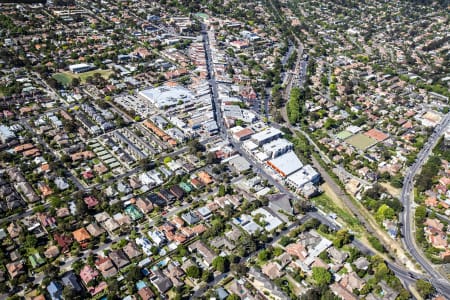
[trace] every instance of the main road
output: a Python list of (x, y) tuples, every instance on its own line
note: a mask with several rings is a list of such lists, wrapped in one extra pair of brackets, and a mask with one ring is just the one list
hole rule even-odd
[(416, 244), (414, 233), (414, 224), (413, 217), (414, 207), (413, 203), (414, 195), (413, 191), (414, 183), (414, 178), (425, 163), (431, 154), (433, 149), (437, 144), (440, 138), (446, 130), (450, 122), (450, 113), (447, 113), (436, 128), (418, 155), (414, 164), (406, 171), (401, 194), (401, 200), (404, 206), (404, 209), (400, 217), (402, 224), (403, 241), (406, 249), (408, 249), (410, 253), (428, 274), (430, 282), (434, 285), (437, 290), (444, 295), (450, 295), (450, 283), (444, 275), (437, 271), (424, 255), (422, 251)]

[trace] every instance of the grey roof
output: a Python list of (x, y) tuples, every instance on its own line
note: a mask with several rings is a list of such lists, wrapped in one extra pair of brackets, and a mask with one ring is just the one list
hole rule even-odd
[(125, 254), (122, 250), (116, 250), (110, 252), (109, 257), (119, 269), (129, 264), (130, 262)]
[(194, 224), (200, 221), (200, 220), (195, 214), (191, 212), (187, 212), (181, 216), (184, 221), (185, 221), (190, 225)]
[(62, 281), (65, 286), (69, 286), (70, 287), (74, 290), (78, 292), (82, 292), (82, 288), (75, 274), (71, 271), (66, 274), (66, 275), (62, 277)]
[(168, 291), (173, 285), (172, 281), (161, 272), (160, 270), (157, 270), (152, 273), (156, 274), (153, 276), (157, 277), (153, 279), (153, 281), (151, 277), (152, 284), (156, 286), (160, 293), (164, 293)]
[(223, 300), (227, 298), (229, 295), (229, 293), (222, 287), (218, 287), (220, 288), (216, 289), (216, 293), (219, 299), (219, 300)]

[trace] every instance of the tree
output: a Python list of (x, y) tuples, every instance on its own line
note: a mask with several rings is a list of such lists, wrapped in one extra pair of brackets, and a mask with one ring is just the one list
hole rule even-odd
[(212, 281), (213, 279), (213, 274), (211, 272), (207, 271), (203, 271), (201, 276), (202, 280), (203, 281), (207, 283)]
[(226, 189), (224, 185), (220, 185), (219, 187), (218, 194), (216, 194), (220, 197), (223, 197), (226, 193)]
[(382, 194), (387, 192), (385, 188), (379, 184), (377, 183), (375, 184), (374, 184), (372, 188), (368, 189), (364, 194), (364, 197), (368, 197), (374, 199), (378, 199), (380, 198)]
[(239, 276), (244, 276), (246, 275), (248, 271), (248, 267), (244, 264), (236, 263), (231, 265), (231, 270)]
[(380, 206), (375, 215), (375, 219), (379, 222), (381, 222), (386, 219), (393, 219), (395, 215), (395, 211), (392, 208), (385, 204), (384, 204)]
[(396, 300), (406, 300), (411, 299), (411, 295), (406, 289), (402, 289)]
[(430, 296), (435, 293), (435, 290), (432, 284), (429, 282), (425, 280), (420, 279), (416, 281), (416, 286), (417, 290), (421, 296), (425, 299), (426, 299)]
[(390, 271), (386, 264), (383, 262), (380, 263), (374, 267), (375, 278), (376, 278), (378, 282), (382, 280), (386, 280), (387, 276), (388, 275)]
[(190, 140), (187, 144), (189, 148), (190, 153), (192, 154), (196, 154), (198, 152), (202, 152), (206, 150), (204, 145), (200, 143), (197, 139), (192, 139), (194, 140)]
[(403, 176), (399, 175), (397, 175), (392, 177), (390, 182), (393, 187), (396, 188), (402, 188), (403, 184), (403, 180), (404, 180)]
[(187, 248), (183, 245), (179, 245), (177, 249), (178, 254), (181, 256), (186, 256), (188, 253)]
[(65, 300), (66, 299), (72, 299), (76, 300), (80, 299), (84, 299), (84, 295), (81, 293), (79, 293), (69, 286), (65, 286), (62, 293)]
[(286, 246), (291, 243), (292, 243), (292, 240), (287, 236), (282, 236), (278, 242), (280, 245), (285, 247)]
[(352, 237), (348, 230), (344, 229), (341, 229), (336, 233), (336, 237), (333, 241), (333, 245), (338, 248), (342, 247), (343, 245), (348, 244), (351, 240)]
[(219, 160), (217, 158), (216, 154), (213, 152), (208, 152), (206, 158), (206, 163), (209, 164), (215, 164), (219, 162)]
[(418, 225), (420, 225), (424, 222), (427, 215), (427, 211), (425, 206), (421, 205), (417, 207), (415, 213), (415, 220)]
[(59, 268), (56, 266), (50, 263), (47, 263), (42, 269), (43, 273), (45, 274), (47, 278), (54, 279), (58, 277), (59, 272)]
[(241, 299), (238, 295), (234, 294), (230, 294), (226, 299), (227, 300), (239, 300)]
[(150, 248), (150, 252), (151, 251), (153, 255), (157, 255), (159, 252), (159, 248), (154, 245)]
[(80, 84), (80, 79), (76, 77), (73, 77), (71, 83), (72, 87), (78, 87)]
[(197, 279), (201, 277), (202, 273), (201, 269), (197, 266), (193, 265), (193, 266), (188, 267), (186, 271), (186, 275), (192, 278), (196, 278)]
[(326, 234), (330, 233), (329, 232), (329, 227), (327, 225), (323, 224), (321, 224), (318, 229), (320, 231)]
[(230, 263), (228, 257), (225, 257), (219, 256), (215, 258), (212, 263), (213, 267), (218, 271), (222, 273), (228, 272)]
[(83, 261), (81, 260), (76, 260), (76, 261), (72, 263), (71, 268), (77, 273), (79, 273), (82, 268), (84, 265)]
[(368, 236), (368, 239), (371, 245), (377, 250), (381, 252), (386, 252), (386, 250), (383, 245), (380, 241), (380, 240), (373, 236)]
[(263, 262), (264, 262), (270, 259), (271, 257), (271, 252), (267, 249), (263, 249), (265, 250), (261, 250), (258, 254), (258, 259)]
[(76, 210), (78, 214), (83, 215), (87, 212), (87, 206), (83, 200), (79, 199), (76, 202)]
[(24, 243), (24, 247), (28, 249), (34, 249), (37, 243), (37, 239), (35, 235), (33, 234), (29, 234), (31, 235), (27, 235)]
[(289, 122), (292, 124), (299, 122), (303, 111), (303, 105), (300, 103), (302, 94), (299, 88), (296, 87), (291, 90), (289, 101), (287, 105), (287, 111)]
[(312, 270), (312, 278), (316, 284), (316, 285), (321, 286), (327, 285), (331, 283), (331, 279), (332, 279), (331, 273), (329, 271), (322, 267), (313, 267)]
[(141, 272), (139, 267), (135, 265), (136, 266), (131, 267), (129, 271), (126, 276), (127, 280), (127, 281), (131, 282), (135, 282), (142, 279), (143, 278), (143, 274)]

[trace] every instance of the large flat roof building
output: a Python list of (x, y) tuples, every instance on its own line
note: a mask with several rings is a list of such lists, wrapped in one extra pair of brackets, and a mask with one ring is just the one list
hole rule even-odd
[(80, 63), (82, 64), (77, 64), (71, 65), (69, 66), (69, 70), (73, 73), (80, 73), (87, 72), (94, 69), (94, 67), (92, 64)]
[(290, 151), (274, 159), (267, 161), (267, 164), (278, 173), (283, 177), (286, 177), (301, 169), (303, 166), (302, 162), (301, 162), (297, 156), (293, 151)]
[(285, 139), (279, 139), (272, 141), (262, 146), (263, 150), (269, 157), (274, 158), (275, 158), (293, 149), (293, 143)]
[(286, 182), (290, 185), (297, 189), (300, 189), (304, 187), (308, 182), (317, 183), (320, 179), (320, 175), (311, 165), (307, 165), (303, 167), (303, 168), (292, 174), (287, 177)]
[(194, 100), (194, 96), (192, 92), (184, 87), (178, 86), (172, 87), (164, 86), (160, 86), (160, 87), (148, 89), (139, 92), (138, 96), (149, 102), (155, 106), (160, 109), (166, 107), (177, 106), (179, 102), (184, 103)]
[(16, 137), (14, 133), (14, 132), (11, 131), (10, 128), (4, 125), (0, 125), (0, 139), (2, 143), (6, 143), (12, 140)]
[(253, 135), (252, 135), (251, 139), (259, 146), (270, 142), (277, 139), (282, 136), (282, 132), (274, 127), (270, 127), (268, 128)]

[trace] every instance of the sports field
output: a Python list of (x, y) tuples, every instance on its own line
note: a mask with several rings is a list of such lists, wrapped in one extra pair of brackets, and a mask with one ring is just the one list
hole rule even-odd
[(341, 140), (344, 140), (352, 136), (352, 133), (348, 131), (345, 130), (340, 132), (335, 136)]
[(371, 147), (377, 143), (377, 141), (363, 134), (357, 134), (347, 139), (346, 142), (358, 149), (363, 150), (365, 150)]
[(61, 84), (65, 86), (69, 86), (71, 82), (72, 78), (72, 77), (67, 74), (63, 73), (58, 73), (53, 75), (53, 78)]
[(113, 72), (112, 70), (102, 70), (98, 69), (100, 70), (94, 70), (87, 72), (76, 74), (69, 72), (65, 72), (57, 73), (53, 75), (53, 78), (59, 82), (63, 85), (67, 86), (70, 85), (73, 78), (79, 78), (82, 83), (86, 82), (86, 78), (90, 76), (94, 76), (95, 73), (99, 73), (103, 78), (107, 79)]

